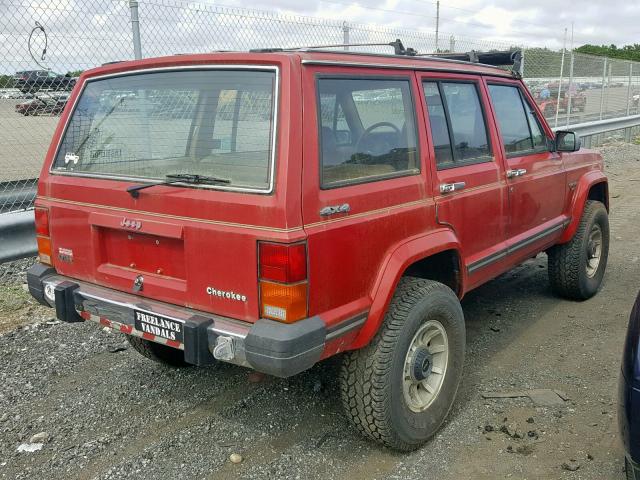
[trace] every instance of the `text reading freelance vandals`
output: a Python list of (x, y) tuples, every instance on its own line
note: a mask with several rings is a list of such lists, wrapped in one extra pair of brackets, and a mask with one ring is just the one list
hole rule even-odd
[(135, 317), (136, 329), (146, 333), (158, 336), (170, 340), (183, 341), (182, 327), (181, 323), (161, 317), (138, 311), (135, 311)]

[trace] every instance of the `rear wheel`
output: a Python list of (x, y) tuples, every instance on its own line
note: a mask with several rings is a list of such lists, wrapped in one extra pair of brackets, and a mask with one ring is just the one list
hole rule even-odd
[(127, 335), (127, 339), (133, 348), (142, 355), (157, 362), (173, 367), (186, 367), (191, 365), (184, 361), (184, 351), (153, 342), (137, 337)]
[(465, 330), (463, 313), (458, 299), (451, 289), (437, 282), (404, 276), (399, 284), (383, 323), (375, 337), (365, 348), (345, 354), (341, 371), (341, 396), (346, 415), (364, 435), (391, 448), (407, 451), (417, 448), (437, 432), (452, 407), (462, 375), (465, 346)]
[(556, 294), (573, 300), (585, 300), (596, 294), (602, 282), (606, 268), (609, 246), (609, 227), (607, 210), (601, 202), (589, 200), (585, 205), (580, 223), (574, 236), (568, 243), (555, 246), (548, 250), (548, 270), (551, 287)]
[(627, 480), (640, 480), (640, 473), (639, 469), (634, 466), (628, 459), (629, 458), (625, 457), (625, 468), (626, 476)]

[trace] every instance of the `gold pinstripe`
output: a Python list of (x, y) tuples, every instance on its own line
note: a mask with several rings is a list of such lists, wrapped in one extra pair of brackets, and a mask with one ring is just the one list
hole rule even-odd
[(413, 206), (424, 205), (430, 205), (434, 204), (433, 199), (422, 199), (420, 200), (399, 204), (359, 213), (346, 216), (339, 218), (326, 220), (303, 225), (306, 228), (310, 228), (327, 224), (350, 220), (356, 218), (361, 218), (367, 216), (379, 214)]
[(434, 204), (433, 199), (424, 199), (390, 206), (337, 218), (310, 223), (299, 227), (285, 228), (270, 227), (264, 226), (211, 220), (189, 217), (172, 215), (124, 208), (69, 200), (42, 196), (38, 196), (39, 200), (93, 208), (105, 209), (122, 213), (141, 214), (156, 217), (197, 222), (214, 225), (244, 228), (282, 233), (289, 233), (302, 231), (305, 228), (310, 228), (323, 225), (385, 213), (391, 212), (399, 209), (422, 205), (428, 206)]
[(215, 225), (253, 229), (264, 231), (271, 231), (281, 233), (286, 233), (302, 231), (302, 227), (282, 228), (227, 222), (180, 216), (130, 209), (119, 207), (109, 206), (68, 200), (39, 196), (38, 199), (47, 201), (60, 203), (94, 208), (98, 208), (125, 213), (141, 214), (156, 217), (178, 220), (182, 220)]

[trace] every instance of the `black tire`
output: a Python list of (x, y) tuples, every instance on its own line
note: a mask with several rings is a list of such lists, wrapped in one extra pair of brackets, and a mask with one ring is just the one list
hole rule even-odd
[(137, 337), (127, 335), (127, 339), (133, 348), (142, 355), (156, 362), (173, 367), (187, 367), (191, 365), (184, 361), (184, 351), (153, 342)]
[[(450, 288), (438, 282), (410, 277), (403, 277), (400, 282), (381, 326), (373, 340), (360, 350), (345, 354), (340, 374), (342, 402), (347, 418), (366, 436), (388, 447), (402, 451), (410, 451), (420, 446), (437, 432), (453, 405), (462, 375), (465, 351), (465, 328), (463, 312), (458, 298)], [(444, 329), (448, 343), (448, 360), (439, 392), (423, 411), (417, 412), (410, 408), (403, 390), (405, 360), (415, 335), (424, 324), (436, 320)]]
[[(548, 250), (548, 272), (552, 291), (559, 296), (574, 300), (585, 300), (595, 295), (601, 286), (607, 264), (609, 245), (609, 229), (608, 214), (604, 205), (598, 201), (588, 200), (585, 205), (578, 228), (573, 238), (567, 243), (555, 246)], [(587, 271), (590, 252), (590, 236), (594, 228), (599, 228), (602, 234), (600, 260), (596, 270), (590, 275)]]
[(626, 456), (625, 457), (625, 467), (626, 479), (629, 480), (636, 480), (640, 479), (640, 472), (631, 464)]

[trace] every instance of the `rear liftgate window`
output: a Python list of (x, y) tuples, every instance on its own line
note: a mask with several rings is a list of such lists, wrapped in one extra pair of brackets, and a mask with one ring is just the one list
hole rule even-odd
[(390, 79), (319, 78), (318, 83), (318, 108), (319, 114), (322, 187), (329, 188), (419, 173), (414, 109), (409, 81), (404, 79)]
[(166, 175), (183, 173), (217, 177), (231, 180), (223, 187), (256, 190), (270, 190), (272, 171), (276, 72), (269, 70), (234, 70), (208, 69), (143, 73), (94, 80), (87, 83), (70, 120), (53, 166), (53, 172), (85, 174), (121, 178), (164, 180)]

